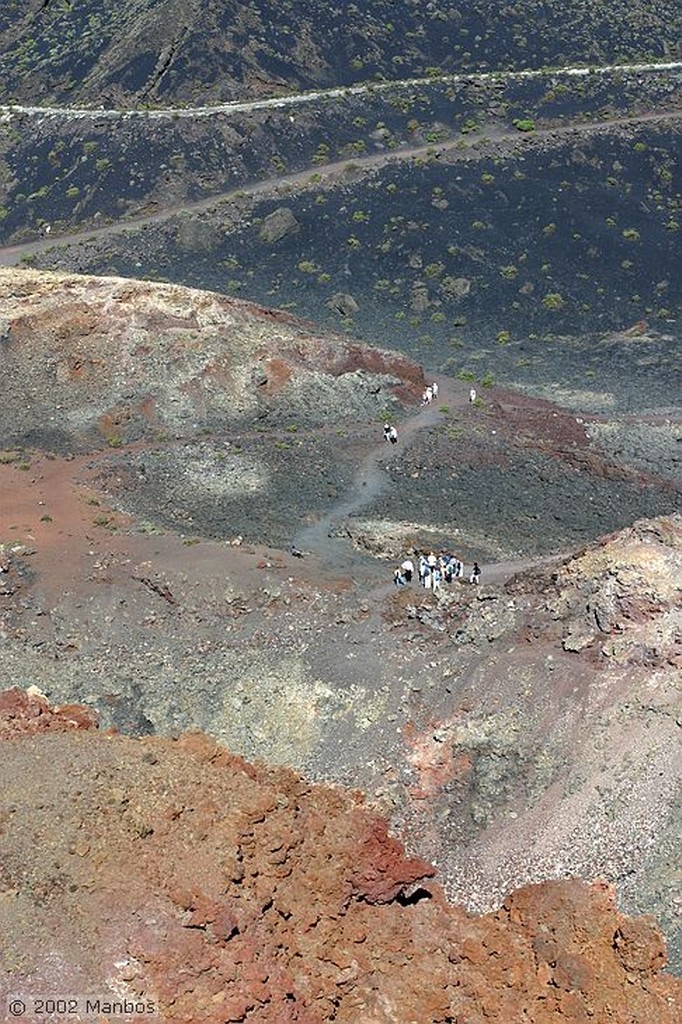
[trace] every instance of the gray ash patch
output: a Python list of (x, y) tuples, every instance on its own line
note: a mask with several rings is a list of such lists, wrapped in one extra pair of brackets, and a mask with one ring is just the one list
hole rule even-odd
[(246, 541), (287, 547), (293, 535), (307, 517), (323, 511), (340, 496), (354, 469), (337, 450), (335, 436), (318, 431), (302, 439), (291, 432), (275, 437), (253, 435), (232, 441), (209, 439), (122, 455), (107, 460), (103, 467), (102, 483), (121, 509), (132, 514), (150, 528), (165, 528), (187, 534), (218, 539), (231, 539), (239, 535)]

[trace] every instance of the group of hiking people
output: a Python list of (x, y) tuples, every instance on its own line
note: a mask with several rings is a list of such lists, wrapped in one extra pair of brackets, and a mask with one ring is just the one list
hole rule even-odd
[(422, 405), (428, 405), (438, 397), (438, 390), (439, 390), (437, 382), (434, 382), (426, 387), (422, 395)]
[[(433, 552), (416, 554), (417, 569), (412, 558), (408, 557), (394, 570), (394, 582), (397, 588), (408, 585), (416, 578), (425, 589), (435, 592), (445, 583), (449, 583), (465, 577), (465, 566), (461, 559), (446, 552), (437, 555)], [(433, 382), (424, 389), (422, 396), (422, 406), (427, 406), (437, 399), (439, 391), (438, 382)], [(398, 435), (395, 427), (386, 422), (383, 429), (384, 440), (394, 444), (398, 442)], [(476, 585), (480, 583), (481, 569), (475, 561), (468, 576), (469, 583)], [(476, 390), (472, 387), (469, 392), (469, 400), (471, 404), (476, 401)]]
[[(427, 555), (422, 553), (417, 556), (417, 577), (419, 582), (424, 588), (435, 592), (441, 587), (442, 583), (450, 583), (465, 576), (465, 569), (464, 564), (458, 557), (444, 552), (437, 556), (433, 551)], [(412, 582), (415, 576), (415, 565), (411, 557), (407, 557), (396, 569), (394, 573), (394, 582), (397, 587), (402, 587)], [(477, 585), (480, 581), (481, 569), (475, 561), (468, 577), (469, 583)]]
[[(422, 395), (422, 406), (430, 405), (438, 396), (438, 382), (434, 382), (426, 387)], [(383, 429), (383, 436), (385, 441), (396, 444), (398, 440), (398, 434), (396, 428), (388, 423), (385, 423)]]

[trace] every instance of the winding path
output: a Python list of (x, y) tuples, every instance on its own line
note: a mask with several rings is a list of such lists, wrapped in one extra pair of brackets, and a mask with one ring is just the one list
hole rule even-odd
[(319, 189), (325, 180), (328, 184), (352, 167), (364, 171), (426, 156), (436, 159), (447, 153), (449, 160), (465, 161), (474, 158), (481, 146), (490, 143), (533, 144), (545, 138), (559, 138), (579, 131), (582, 136), (611, 128), (633, 126), (643, 123), (680, 120), (682, 111), (668, 110), (539, 128), (531, 134), (522, 135), (516, 129), (488, 128), (486, 132), (465, 138), (454, 138), (442, 143), (408, 147), (345, 159), (311, 167), (289, 174), (258, 180), (248, 184), (236, 185), (224, 193), (217, 193), (203, 199), (178, 203), (98, 227), (89, 227), (61, 235), (54, 234), (27, 242), (0, 247), (0, 266), (16, 266), (26, 258), (68, 246), (136, 231), (151, 225), (163, 223), (180, 214), (199, 214), (244, 196), (267, 196), (297, 186), (305, 187), (312, 183)]
[[(371, 564), (377, 566), (377, 559), (354, 548), (350, 540), (336, 533), (345, 521), (368, 507), (390, 487), (389, 475), (380, 465), (388, 457), (399, 458), (417, 434), (425, 428), (436, 425), (444, 417), (438, 407), (444, 403), (450, 410), (467, 408), (469, 384), (461, 383), (450, 378), (433, 375), (440, 388), (438, 399), (431, 405), (421, 408), (400, 423), (398, 445), (389, 449), (381, 439), (365, 456), (359, 464), (353, 479), (342, 497), (317, 521), (300, 529), (293, 539), (294, 545), (305, 553), (318, 559), (321, 566), (327, 565), (333, 574), (355, 572)], [(484, 582), (500, 583), (521, 570), (555, 560), (560, 554), (550, 556), (482, 564)], [(378, 587), (376, 593), (391, 589), (389, 563), (381, 561), (379, 574), (387, 581)]]
[(360, 512), (385, 492), (389, 485), (388, 473), (379, 466), (388, 454), (398, 456), (409, 444), (412, 439), (422, 428), (436, 424), (442, 417), (435, 404), (423, 408), (399, 424), (399, 442), (388, 451), (382, 439), (361, 461), (352, 482), (342, 498), (321, 518), (313, 524), (302, 528), (294, 538), (294, 544), (303, 550), (333, 565), (335, 569), (346, 569), (367, 560), (367, 556), (355, 551), (349, 541), (335, 535), (335, 531), (347, 518)]
[[(372, 565), (371, 577), (378, 582), (370, 583), (372, 596), (379, 597), (393, 591), (392, 562), (377, 559), (355, 548), (350, 540), (336, 533), (345, 521), (368, 507), (390, 487), (389, 475), (380, 465), (388, 457), (399, 457), (419, 432), (444, 418), (438, 407), (445, 404), (450, 410), (467, 408), (469, 385), (437, 374), (432, 377), (439, 383), (439, 397), (433, 404), (420, 409), (400, 423), (398, 446), (388, 449), (382, 439), (368, 452), (359, 464), (353, 479), (343, 496), (317, 521), (300, 529), (292, 542), (307, 555), (315, 557), (323, 568), (327, 566), (331, 575), (348, 574), (365, 576)], [(556, 552), (549, 555), (486, 563), (482, 563), (482, 582), (500, 584), (519, 572), (567, 557), (568, 553)]]

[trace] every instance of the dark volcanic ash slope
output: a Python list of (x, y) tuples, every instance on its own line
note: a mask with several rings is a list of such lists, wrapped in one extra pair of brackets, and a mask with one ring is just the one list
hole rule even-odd
[(652, 0), (648, 3), (598, 2), (587, 8), (577, 0), (566, 0), (560, 19), (536, 0), (520, 0), (513, 6), (486, 0), (471, 0), (465, 5), (447, 0), (425, 5), (421, 0), (373, 0), (369, 3), (321, 6), (308, 0), (285, 4), (262, 0), (245, 4), (222, 0), (99, 0), (85, 4), (46, 3), (42, 0), (5, 0), (0, 25), (0, 76), (4, 101), (143, 104), (228, 100), (284, 90), (348, 84), (359, 81), (404, 78), (443, 72), (660, 59), (674, 53), (679, 39), (679, 7), (671, 0)]
[(251, 765), (198, 734), (172, 741), (136, 740), (87, 732), (83, 711), (72, 707), (54, 715), (43, 701), (14, 690), (0, 695), (2, 902), (3, 957), (0, 984), (3, 996), (24, 997), (30, 1022), (36, 1000), (62, 993), (89, 993), (103, 1003), (124, 999), (144, 1006), (132, 1019), (143, 1021), (145, 1004), (161, 1022), (299, 1024), (448, 1024), (506, 1024), (522, 1017), (531, 1024), (593, 1020), (615, 1024), (672, 1024), (679, 1019), (680, 983), (662, 973), (666, 954), (652, 920), (624, 918), (616, 909), (610, 887), (570, 881), (523, 889), (509, 896), (500, 911), (477, 919), (447, 904), (427, 862), (406, 856), (380, 816), (363, 807), (359, 795), (308, 783), (292, 771)]
[[(40, 267), (147, 277), (237, 294), (261, 303), (274, 304), (402, 350), (432, 367), (542, 391), (578, 408), (600, 411), (667, 408), (678, 400), (681, 292), (676, 267), (680, 258), (680, 171), (676, 153), (679, 125), (674, 119), (669, 125), (643, 122), (606, 131), (574, 129), (497, 142), (492, 138), (471, 149), (454, 149), (363, 171), (359, 166), (332, 180), (312, 178), (281, 193), (245, 196), (194, 215), (180, 214), (159, 224), (53, 248), (34, 257)], [(349, 293), (352, 302), (337, 299)]]
[[(343, 161), (385, 161), (417, 149), (426, 159), (429, 148), (448, 144), (464, 157), (480, 152), (484, 138), (529, 138), (517, 125), (534, 126), (537, 133), (578, 121), (582, 137), (597, 124), (675, 115), (682, 105), (682, 67), (663, 71), (652, 68), (646, 72), (616, 69), (580, 76), (557, 70), (533, 77), (479, 77), (386, 83), (382, 87), (308, 94), (304, 102), (283, 99), (278, 107), (259, 101), (251, 109), (240, 104), (204, 109), (200, 115), (194, 108), (124, 111), (27, 112), (19, 107), (9, 109), (0, 122), (0, 240), (15, 243), (40, 235), (42, 225), (51, 224), (51, 243), (79, 228), (100, 229), (105, 225), (172, 210), (262, 182), (307, 172), (311, 175)], [(188, 250), (210, 249), (218, 240), (210, 228), (185, 226), (176, 242)]]

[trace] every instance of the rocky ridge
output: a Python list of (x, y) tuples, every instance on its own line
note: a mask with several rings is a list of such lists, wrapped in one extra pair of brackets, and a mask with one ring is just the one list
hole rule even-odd
[[(2, 927), (5, 938), (0, 986), (5, 994), (30, 989), (32, 1000), (68, 991), (99, 993), (99, 998), (152, 1006), (162, 1021), (245, 1022), (415, 1024), (525, 1020), (539, 1024), (597, 1021), (612, 1024), (671, 1024), (679, 1018), (680, 983), (662, 973), (666, 950), (651, 918), (627, 918), (616, 910), (611, 887), (572, 880), (525, 888), (509, 895), (498, 912), (476, 918), (448, 904), (428, 862), (406, 856), (380, 816), (365, 806), (359, 793), (312, 785), (292, 771), (250, 764), (197, 733), (171, 740), (137, 740), (95, 732), (87, 715), (74, 709), (52, 710), (42, 698), (14, 689), (0, 696), (0, 735), (2, 739)], [(24, 787), (27, 770), (33, 778), (30, 800)]]

